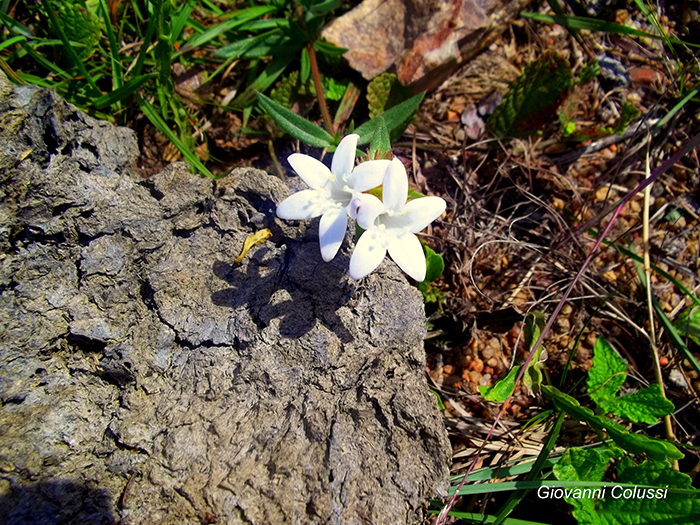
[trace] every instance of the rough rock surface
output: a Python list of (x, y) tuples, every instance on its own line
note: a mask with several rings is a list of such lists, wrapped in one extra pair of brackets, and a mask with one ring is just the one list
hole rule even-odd
[[(151, 179), (139, 180), (129, 174), (138, 149), (132, 131), (92, 120), (45, 89), (13, 87), (0, 75), (0, 258), (2, 273), (0, 308), (0, 523), (17, 524), (360, 523), (411, 523), (420, 519), (426, 499), (446, 489), (450, 448), (437, 406), (424, 381), (424, 315), (420, 295), (388, 261), (374, 275), (359, 282), (349, 280), (347, 247), (329, 264), (320, 259), (316, 225), (283, 223), (274, 216), (275, 207), (289, 192), (279, 180), (257, 170), (241, 169), (219, 184), (188, 173), (185, 165), (173, 165)], [(247, 235), (266, 227), (274, 232), (269, 242), (254, 247), (239, 266), (233, 263)]]
[(323, 31), (322, 36), (334, 44), (348, 49), (344, 56), (353, 68), (369, 80), (393, 67), (403, 85), (413, 85), (416, 92), (436, 87), (458, 66), (471, 58), (500, 35), (507, 25), (528, 2), (523, 0), (364, 0), (360, 5), (332, 22)]

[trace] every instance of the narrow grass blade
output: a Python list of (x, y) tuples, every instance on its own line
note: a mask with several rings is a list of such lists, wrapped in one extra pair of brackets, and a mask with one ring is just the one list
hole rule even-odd
[[(650, 264), (651, 268), (654, 272), (670, 281), (671, 282), (697, 305), (700, 306), (700, 300), (687, 288), (677, 279), (653, 263)], [(620, 253), (632, 259), (637, 263), (644, 263), (643, 258), (635, 252), (611, 241), (606, 241), (602, 241), (608, 246), (612, 246)], [(646, 281), (642, 281), (643, 284)]]
[[(614, 485), (622, 487), (622, 491), (626, 488), (649, 489), (653, 489), (660, 488), (646, 485), (623, 484), (612, 482), (567, 481), (512, 481), (514, 482), (491, 483), (467, 486), (463, 487), (459, 492), (459, 495), (486, 494), (497, 492), (504, 492), (516, 490), (528, 490), (537, 489), (541, 487), (564, 488), (608, 488)], [(684, 489), (669, 487), (664, 489), (670, 493), (681, 494), (697, 497), (699, 491), (694, 489)]]
[(694, 370), (700, 375), (700, 365), (692, 353), (688, 348), (683, 338), (658, 303), (655, 297), (653, 299), (653, 305), (655, 312), (668, 334), (673, 344), (683, 355), (690, 363)]
[(324, 148), (333, 146), (333, 137), (324, 130), (260, 93), (257, 93), (258, 102), (265, 111), (269, 114), (271, 118), (291, 135), (296, 138), (310, 145)]
[(189, 2), (182, 7), (179, 11), (172, 26), (171, 41), (171, 45), (174, 45), (177, 40), (182, 32), (197, 1), (198, 0), (189, 0)]
[[(473, 513), (457, 511), (452, 511), (448, 515), (464, 520), (468, 523), (477, 523), (481, 525), (487, 525), (495, 523), (496, 519), (496, 516), (477, 513)], [(548, 525), (541, 522), (536, 522), (511, 518), (507, 518), (501, 523), (504, 525)], [(429, 510), (429, 513), (437, 514), (437, 511)]]
[(256, 92), (263, 92), (268, 89), (283, 72), (289, 64), (295, 58), (292, 54), (276, 57), (254, 81), (249, 85), (247, 89), (232, 102), (232, 107), (236, 109), (241, 109), (250, 105), (254, 100)]
[[(656, 35), (642, 31), (623, 25), (602, 20), (584, 17), (570, 16), (559, 16), (528, 12), (523, 12), (520, 16), (540, 22), (556, 24), (571, 30), (588, 30), (650, 38), (658, 40), (665, 40), (663, 36)], [(677, 44), (685, 45), (693, 47), (700, 47), (700, 44), (694, 44), (674, 39), (670, 39), (667, 41)]]
[[(418, 107), (423, 99), (425, 93), (421, 93), (399, 104), (385, 112), (381, 115), (384, 119), (386, 126), (390, 133), (405, 124), (407, 120), (411, 118), (414, 112)], [(355, 133), (359, 135), (358, 146), (369, 143), (373, 137), (380, 123), (377, 117), (364, 124), (355, 130)]]
[[(521, 462), (511, 466), (493, 467), (486, 468), (475, 471), (467, 477), (467, 482), (484, 481), (512, 477), (530, 472), (533, 468), (535, 464), (535, 460)], [(547, 458), (541, 468), (550, 468), (559, 462), (560, 457)], [(463, 478), (462, 474), (451, 476), (450, 481), (457, 481)]]
[(654, 129), (657, 130), (661, 129), (677, 112), (681, 110), (686, 103), (700, 92), (700, 86), (698, 86), (685, 95), (658, 123), (654, 127)]
[(113, 91), (94, 100), (93, 105), (96, 109), (100, 110), (110, 106), (124, 99), (137, 90), (148, 80), (157, 76), (157, 73), (151, 73), (146, 75), (142, 75), (131, 80), (120, 88)]
[[(526, 481), (534, 481), (537, 477), (546, 463), (549, 455), (556, 444), (564, 419), (564, 412), (560, 412), (551, 431), (550, 432), (534, 464), (526, 477)], [(494, 525), (504, 524), (507, 517), (525, 497), (529, 491), (518, 491), (513, 493), (499, 511), (494, 521)]]
[(16, 43), (22, 42), (26, 42), (26, 37), (23, 35), (18, 35), (11, 38), (4, 42), (0, 43), (0, 52)]
[(16, 21), (5, 13), (0, 12), (0, 21), (9, 31), (17, 33), (29, 39), (33, 38), (33, 34), (27, 27)]
[(58, 77), (68, 80), (73, 78), (73, 76), (66, 72), (57, 65), (47, 59), (33, 48), (33, 46), (28, 43), (22, 42), (18, 42), (24, 51), (32, 57), (35, 61)]
[(131, 73), (136, 76), (140, 75), (149, 47), (153, 39), (157, 26), (157, 17), (153, 13), (149, 18), (147, 28), (134, 66)]
[(88, 72), (83, 62), (78, 56), (75, 50), (68, 39), (61, 25), (59, 24), (53, 9), (48, 0), (41, 0), (43, 6), (50, 20), (50, 22), (53, 28), (59, 35), (64, 45), (65, 50), (74, 66), (79, 70), (94, 92), (95, 96), (101, 96), (102, 94), (91, 75)]
[(99, 0), (100, 9), (103, 16), (103, 21), (106, 31), (110, 47), (110, 53), (109, 58), (111, 63), (112, 81), (113, 90), (119, 89), (123, 84), (123, 71), (121, 62), (119, 60), (119, 47), (113, 30), (109, 13), (105, 0)]
[(151, 122), (160, 131), (175, 145), (189, 163), (193, 167), (201, 174), (213, 179), (217, 179), (201, 162), (199, 158), (193, 152), (189, 151), (176, 135), (171, 131), (167, 125), (161, 118), (157, 111), (149, 102), (137, 95), (136, 98), (142, 111)]
[(4, 59), (0, 55), (0, 67), (5, 73), (15, 84), (22, 85), (27, 85), (28, 83), (10, 67)]
[(212, 40), (225, 32), (236, 28), (247, 22), (278, 10), (273, 6), (258, 6), (240, 11), (235, 14), (233, 18), (209, 28), (203, 33), (197, 35), (184, 45), (180, 51), (175, 56), (188, 52)]

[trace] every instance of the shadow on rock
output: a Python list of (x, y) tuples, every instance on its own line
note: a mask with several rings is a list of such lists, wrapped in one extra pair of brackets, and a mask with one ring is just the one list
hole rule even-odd
[(107, 490), (66, 480), (56, 480), (27, 484), (9, 484), (7, 492), (0, 496), (0, 522), (9, 525), (72, 525), (76, 524), (95, 525), (117, 524), (118, 520), (113, 508), (112, 498)]
[(317, 244), (305, 243), (290, 247), (291, 254), (277, 272), (266, 259), (267, 249), (258, 250), (245, 266), (216, 261), (213, 265), (213, 273), (232, 287), (212, 293), (212, 302), (217, 305), (234, 309), (246, 306), (261, 328), (268, 325), (275, 319), (279, 319), (279, 334), (287, 338), (298, 338), (309, 332), (318, 319), (337, 335), (343, 343), (349, 343), (354, 339), (336, 312), (349, 302), (356, 289), (356, 284), (346, 275), (350, 257), (343, 252), (328, 264), (321, 259)]

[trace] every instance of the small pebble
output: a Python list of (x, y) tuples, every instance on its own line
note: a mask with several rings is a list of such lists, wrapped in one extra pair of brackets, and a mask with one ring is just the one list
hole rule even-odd
[(477, 358), (470, 362), (468, 366), (469, 370), (479, 373), (483, 371), (484, 367), (484, 363), (481, 359)]

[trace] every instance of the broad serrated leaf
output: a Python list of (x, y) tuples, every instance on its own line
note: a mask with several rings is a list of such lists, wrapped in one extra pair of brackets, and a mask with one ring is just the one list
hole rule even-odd
[[(625, 458), (619, 466), (617, 482), (629, 485), (658, 487), (651, 498), (617, 497), (613, 495), (600, 501), (597, 509), (603, 525), (624, 525), (632, 523), (648, 524), (659, 523), (666, 525), (683, 525), (700, 523), (700, 491), (694, 490), (691, 478), (686, 474), (672, 470), (669, 463), (646, 461), (635, 467), (629, 459)], [(665, 490), (669, 488), (693, 490), (693, 493), (680, 494)], [(617, 496), (623, 491), (618, 490)]]
[(379, 123), (371, 141), (369, 151), (369, 159), (383, 159), (390, 158), (391, 154), (391, 145), (388, 131), (384, 120), (381, 116), (379, 119)]
[[(415, 112), (423, 99), (425, 93), (421, 93), (413, 97), (383, 113), (382, 117), (384, 118), (385, 124), (392, 139), (398, 131), (403, 132), (414, 117)], [(370, 142), (379, 124), (378, 118), (375, 118), (358, 127), (354, 132), (360, 136), (358, 140), (358, 145), (366, 144)]]
[(640, 434), (632, 434), (615, 422), (607, 418), (595, 415), (590, 409), (581, 406), (577, 400), (553, 387), (546, 385), (542, 385), (542, 392), (553, 401), (556, 407), (582, 422), (586, 423), (599, 432), (606, 431), (616, 444), (628, 452), (634, 454), (645, 454), (657, 461), (667, 460), (671, 461), (683, 458), (683, 454), (672, 444), (662, 441), (656, 440)]
[(680, 334), (687, 337), (700, 346), (700, 307), (694, 306), (689, 308), (688, 308), (681, 312), (673, 324)]
[(78, 3), (63, 2), (57, 6), (58, 22), (71, 42), (82, 44), (74, 47), (80, 59), (84, 60), (88, 58), (95, 52), (97, 44), (101, 36), (100, 18), (90, 10), (83, 7)]
[(603, 337), (598, 337), (594, 349), (593, 365), (589, 373), (587, 381), (587, 390), (591, 398), (599, 405), (603, 404), (614, 399), (621, 386), (625, 381), (627, 376), (626, 372), (627, 368), (624, 362), (617, 354), (608, 342)]
[(426, 276), (423, 282), (428, 283), (435, 281), (441, 276), (444, 270), (444, 262), (443, 257), (435, 252), (427, 245), (423, 245), (426, 259)]
[(324, 148), (333, 146), (333, 137), (324, 130), (260, 93), (257, 93), (258, 101), (262, 107), (275, 122), (292, 136), (310, 145)]
[(516, 379), (522, 367), (519, 365), (512, 368), (506, 377), (501, 379), (493, 386), (479, 386), (479, 391), (486, 401), (505, 402), (514, 390)]
[[(621, 450), (613, 446), (590, 449), (574, 448), (568, 449), (554, 468), (553, 472), (558, 481), (581, 481), (594, 482), (601, 481), (611, 459), (623, 456)], [(594, 494), (602, 495), (602, 489), (595, 492), (589, 491), (590, 497), (565, 497), (566, 501), (574, 507), (573, 514), (579, 524), (584, 523), (590, 523), (598, 517), (595, 508), (596, 502), (593, 498)]]
[(498, 137), (515, 137), (531, 135), (556, 118), (556, 112), (560, 104), (564, 100), (573, 84), (573, 79), (569, 62), (556, 52), (546, 52), (543, 56), (527, 65), (518, 79), (509, 86), (509, 91), (487, 121), (487, 128)]
[(674, 410), (674, 404), (663, 396), (659, 385), (654, 384), (647, 388), (637, 392), (621, 397), (617, 397), (613, 400), (607, 402), (600, 407), (605, 411), (609, 412), (636, 423), (654, 424), (658, 422), (658, 418), (671, 414)]
[(611, 458), (618, 458), (623, 456), (623, 452), (619, 448), (612, 446), (605, 446), (594, 448), (583, 448), (573, 447), (565, 451), (561, 459), (553, 468), (553, 472), (558, 480), (565, 481), (601, 481)]

